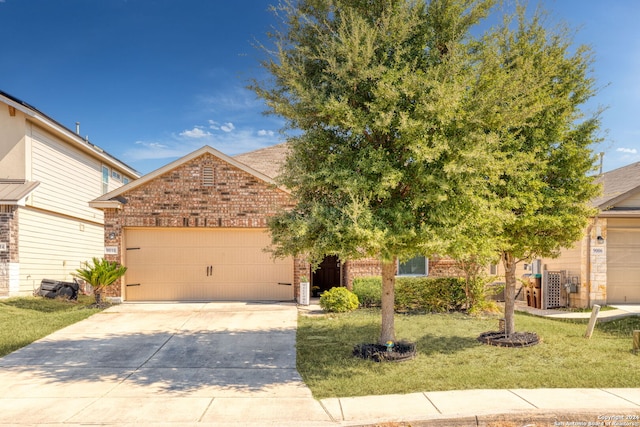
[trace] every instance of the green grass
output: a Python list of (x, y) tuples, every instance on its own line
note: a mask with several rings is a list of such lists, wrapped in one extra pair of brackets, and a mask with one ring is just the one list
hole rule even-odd
[(497, 329), (498, 318), (477, 318), (459, 314), (396, 315), (396, 331), (398, 339), (416, 342), (418, 354), (412, 361), (378, 363), (353, 357), (351, 353), (354, 346), (360, 343), (376, 343), (379, 335), (380, 311), (362, 309), (346, 314), (310, 317), (301, 315), (298, 322), (297, 349), (298, 370), (316, 398), (340, 397), (464, 389), (637, 387), (640, 382), (639, 356), (632, 354), (632, 329), (640, 329), (640, 318), (633, 317), (598, 325), (591, 339), (583, 338), (587, 326), (585, 321), (580, 323), (547, 319), (521, 314), (516, 314), (516, 330), (536, 332), (544, 341), (536, 346), (525, 348), (501, 348), (481, 344), (476, 339), (480, 333)]
[(103, 309), (91, 307), (95, 298), (86, 296), (79, 296), (78, 302), (59, 299), (50, 299), (38, 297), (24, 297), (4, 299), (0, 299), (0, 353), (1, 357), (29, 344), (57, 330), (86, 318)]

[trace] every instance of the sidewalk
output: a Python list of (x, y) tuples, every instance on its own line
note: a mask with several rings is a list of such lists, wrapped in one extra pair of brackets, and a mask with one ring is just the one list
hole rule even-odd
[(324, 399), (320, 402), (334, 420), (345, 426), (358, 425), (382, 425), (386, 423), (401, 422), (413, 426), (490, 426), (503, 427), (520, 426), (607, 425), (604, 421), (618, 421), (617, 425), (640, 426), (640, 388), (630, 389), (525, 389), (503, 390), (470, 390), (416, 393), (404, 395), (390, 395)]
[[(554, 309), (549, 309), (545, 310), (527, 306), (525, 303), (520, 302), (516, 302), (516, 310), (526, 312), (538, 316), (550, 318), (573, 319), (589, 319), (591, 316), (591, 311), (585, 312), (573, 312)], [(629, 304), (627, 305), (611, 305), (615, 310), (600, 310), (598, 316), (598, 320), (607, 321), (629, 316), (640, 316), (640, 305)]]
[[(520, 389), (498, 390), (463, 390), (413, 393), (404, 395), (389, 395), (323, 399), (319, 402), (335, 422), (344, 426), (482, 426), (505, 427), (575, 426), (580, 425), (589, 426), (640, 426), (640, 388), (617, 389)], [(516, 310), (550, 318), (589, 319), (591, 312), (568, 312), (557, 310), (541, 310), (518, 304)], [(614, 310), (600, 311), (598, 318), (610, 320), (626, 316), (640, 315), (640, 305), (619, 305)], [(299, 306), (300, 311), (309, 315), (319, 315), (323, 313), (316, 299), (312, 299), (310, 306)]]

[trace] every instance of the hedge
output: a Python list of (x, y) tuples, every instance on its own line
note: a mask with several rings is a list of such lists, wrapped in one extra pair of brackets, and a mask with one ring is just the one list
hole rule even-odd
[[(466, 305), (465, 286), (465, 280), (461, 278), (443, 277), (439, 278), (419, 277), (397, 277), (396, 281), (395, 294), (395, 311), (400, 312), (443, 312), (459, 310)], [(380, 306), (381, 296), (381, 277), (364, 277), (354, 279), (353, 286), (353, 292), (357, 295), (362, 307)]]

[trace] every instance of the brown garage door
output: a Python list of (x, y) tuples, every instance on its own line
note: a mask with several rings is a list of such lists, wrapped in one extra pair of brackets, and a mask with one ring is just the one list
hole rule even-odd
[(627, 227), (616, 226), (615, 222), (609, 220), (610, 224), (614, 226), (608, 226), (607, 245), (607, 303), (640, 303), (640, 229)]
[(265, 229), (218, 229), (214, 230), (192, 229), (133, 229), (125, 229), (125, 264), (128, 268), (125, 278), (125, 298), (130, 301), (190, 301), (213, 300), (293, 300), (293, 262), (291, 258), (275, 260), (264, 250), (270, 243), (270, 237)]

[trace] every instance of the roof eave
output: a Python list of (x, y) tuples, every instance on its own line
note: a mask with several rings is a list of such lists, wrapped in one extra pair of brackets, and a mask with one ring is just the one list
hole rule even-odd
[(99, 147), (87, 141), (79, 135), (73, 132), (35, 108), (19, 100), (4, 92), (0, 91), (0, 96), (3, 102), (19, 111), (23, 113), (31, 120), (40, 124), (47, 129), (49, 129), (55, 133), (64, 137), (74, 143), (76, 147), (97, 157), (105, 163), (116, 167), (126, 173), (136, 178), (140, 177), (140, 173), (128, 165), (104, 151)]
[(117, 200), (95, 200), (89, 202), (89, 206), (96, 209), (122, 209), (123, 203)]

